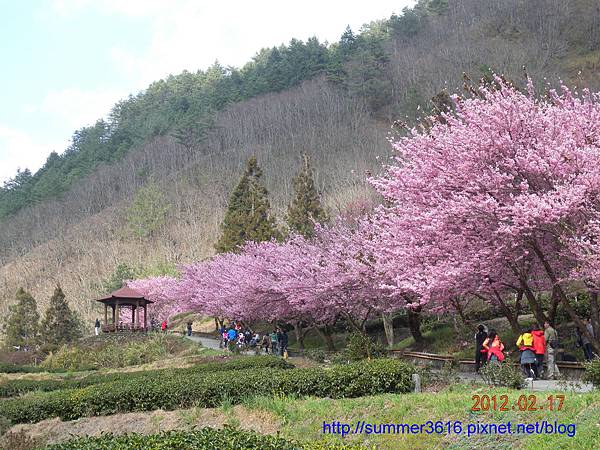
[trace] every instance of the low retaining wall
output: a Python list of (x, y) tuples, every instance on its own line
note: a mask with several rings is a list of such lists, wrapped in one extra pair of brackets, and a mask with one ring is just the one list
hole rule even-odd
[[(459, 372), (475, 372), (475, 360), (460, 360), (456, 361), (451, 355), (441, 355), (422, 352), (418, 352), (395, 350), (388, 351), (392, 356), (408, 360), (414, 364), (439, 369), (443, 368), (446, 363), (452, 363), (457, 362), (458, 366), (457, 368)], [(560, 371), (566, 378), (574, 380), (580, 380), (585, 370), (584, 366), (578, 362), (556, 362)], [(515, 362), (515, 366), (520, 365)]]

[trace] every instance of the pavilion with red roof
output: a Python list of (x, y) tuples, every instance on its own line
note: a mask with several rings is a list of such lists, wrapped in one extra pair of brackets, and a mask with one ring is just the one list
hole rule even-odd
[[(105, 320), (102, 328), (104, 332), (111, 332), (124, 330), (143, 331), (147, 330), (147, 305), (154, 302), (145, 298), (141, 293), (127, 286), (124, 286), (108, 295), (96, 300), (104, 304), (105, 308)], [(132, 313), (131, 318), (131, 324), (125, 324), (121, 323), (117, 324), (117, 319), (121, 317), (121, 312), (122, 308), (131, 309)], [(112, 309), (112, 324), (108, 324), (108, 309), (109, 305)], [(143, 327), (140, 326), (140, 313), (142, 309), (144, 314)]]

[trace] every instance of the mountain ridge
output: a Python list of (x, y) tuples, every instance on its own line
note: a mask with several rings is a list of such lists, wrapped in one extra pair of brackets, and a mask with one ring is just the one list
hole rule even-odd
[[(60, 282), (68, 297), (87, 321), (95, 317), (94, 301), (104, 281), (119, 263), (144, 266), (162, 263), (175, 264), (211, 256), (229, 191), (241, 173), (246, 158), (255, 154), (264, 172), (275, 213), (280, 217), (291, 198), (291, 177), (300, 167), (302, 153), (311, 155), (318, 186), (330, 211), (335, 212), (372, 195), (365, 183), (365, 171), (376, 172), (389, 153), (387, 138), (393, 120), (400, 118), (411, 123), (431, 109), (430, 99), (442, 91), (459, 92), (463, 71), (475, 78), (491, 73), (489, 67), (516, 80), (523, 80), (522, 66), (528, 62), (527, 73), (538, 82), (546, 77), (554, 84), (561, 76), (569, 83), (599, 88), (600, 82), (596, 76), (600, 63), (600, 36), (594, 25), (600, 24), (600, 13), (591, 0), (543, 1), (508, 0), (500, 4), (484, 5), (474, 0), (450, 1), (420, 1), (415, 9), (371, 25), (367, 32), (374, 40), (356, 45), (357, 36), (347, 29), (334, 50), (346, 57), (294, 85), (228, 104), (220, 110), (200, 109), (181, 121), (182, 126), (196, 126), (200, 139), (190, 143), (175, 130), (165, 130), (129, 146), (117, 162), (104, 161), (84, 177), (70, 182), (68, 190), (4, 217), (0, 234), (0, 312), (5, 313), (19, 285), (31, 290), (43, 309), (55, 282)], [(138, 239), (126, 233), (126, 211), (137, 191), (149, 181), (159, 185), (172, 207), (165, 227), (149, 239)], [(173, 118), (156, 118), (155, 126)], [(262, 58), (277, 58), (264, 51)]]

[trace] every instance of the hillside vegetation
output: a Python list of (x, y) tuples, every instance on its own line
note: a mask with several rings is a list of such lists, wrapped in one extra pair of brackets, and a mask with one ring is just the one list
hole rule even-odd
[[(365, 185), (365, 172), (376, 172), (388, 153), (387, 135), (394, 120), (401, 119), (413, 123), (418, 116), (443, 104), (443, 91), (460, 92), (463, 72), (477, 78), (497, 71), (520, 84), (524, 66), (535, 81), (545, 78), (552, 84), (560, 78), (572, 84), (598, 88), (597, 70), (600, 64), (600, 8), (594, 0), (509, 0), (491, 3), (474, 0), (421, 0), (415, 8), (364, 27), (358, 34), (346, 29), (339, 42), (326, 46), (315, 38), (261, 51), (241, 70), (216, 64), (205, 71), (175, 75), (156, 82), (143, 91), (115, 105), (108, 119), (75, 132), (71, 146), (61, 155), (53, 153), (38, 173), (21, 172), (0, 190), (0, 313), (5, 313), (19, 285), (33, 293), (43, 310), (55, 283), (59, 281), (71, 303), (88, 321), (98, 315), (94, 301), (120, 262), (147, 272), (159, 273), (181, 262), (210, 257), (228, 196), (250, 155), (258, 157), (275, 213), (280, 219), (291, 198), (291, 177), (301, 167), (303, 153), (309, 154), (316, 173), (316, 182), (332, 215), (346, 208), (362, 208), (372, 195)], [(142, 188), (152, 186), (160, 193), (166, 216), (163, 224), (145, 235), (136, 235), (130, 230), (131, 207)]]

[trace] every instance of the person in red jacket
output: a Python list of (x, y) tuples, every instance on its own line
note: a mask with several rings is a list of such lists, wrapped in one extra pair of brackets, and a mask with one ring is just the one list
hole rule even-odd
[(532, 331), (533, 339), (533, 346), (536, 359), (536, 370), (538, 378), (542, 378), (543, 371), (544, 357), (546, 350), (546, 343), (544, 335), (544, 331), (538, 327)]

